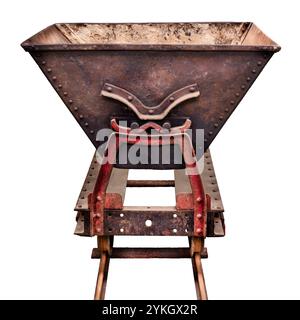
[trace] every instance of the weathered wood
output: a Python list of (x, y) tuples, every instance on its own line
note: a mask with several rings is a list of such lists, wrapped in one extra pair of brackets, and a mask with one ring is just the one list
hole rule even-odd
[(204, 276), (201, 259), (201, 254), (202, 250), (204, 247), (204, 239), (196, 237), (191, 237), (189, 239), (191, 254), (191, 259), (193, 270), (195, 285), (197, 297), (198, 300), (207, 300), (207, 294), (205, 281)]
[(174, 187), (175, 185), (175, 184), (174, 180), (128, 180), (127, 183), (127, 187)]
[[(110, 258), (169, 258), (167, 259), (174, 258), (191, 258), (190, 248), (178, 247), (180, 248), (152, 248), (148, 247), (146, 248), (113, 248)], [(101, 255), (98, 248), (93, 248), (91, 259), (99, 259)], [(202, 249), (201, 256), (203, 258), (207, 258), (208, 256), (206, 247)]]
[(104, 300), (105, 296), (105, 291), (106, 287), (107, 277), (109, 262), (109, 258), (108, 253), (103, 252), (101, 255), (98, 273), (96, 287), (95, 291), (94, 300)]
[(195, 279), (195, 284), (197, 288), (196, 287), (197, 296), (198, 300), (208, 300), (206, 286), (204, 276), (201, 259), (201, 257), (199, 253), (195, 253), (194, 257), (192, 258), (194, 267), (195, 269), (194, 273)]
[(108, 274), (110, 255), (112, 251), (113, 237), (102, 236), (98, 236), (97, 239), (97, 245), (98, 245), (97, 249), (99, 253), (100, 262), (99, 267), (96, 286), (94, 298), (96, 300), (104, 300)]

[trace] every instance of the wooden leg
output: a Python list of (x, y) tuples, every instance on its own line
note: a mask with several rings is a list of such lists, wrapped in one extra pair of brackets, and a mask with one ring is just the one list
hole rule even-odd
[(109, 238), (110, 237), (99, 236), (98, 239), (98, 247), (100, 251), (100, 261), (97, 279), (96, 287), (95, 291), (94, 300), (104, 300), (107, 281), (108, 271), (110, 258), (111, 250), (111, 244), (113, 239)]
[(204, 240), (200, 238), (194, 238), (194, 237), (190, 239), (191, 253), (191, 257), (194, 276), (195, 285), (197, 297), (198, 300), (208, 300), (206, 286), (204, 276), (201, 259), (201, 252), (204, 245)]
[(94, 298), (94, 300), (104, 300), (105, 294), (108, 266), (109, 262), (109, 258), (107, 253), (102, 253), (100, 262), (97, 280)]
[(206, 300), (208, 299), (203, 270), (202, 266), (200, 253), (195, 253), (193, 259), (192, 257), (194, 269), (194, 276), (196, 289), (197, 297), (198, 300)]

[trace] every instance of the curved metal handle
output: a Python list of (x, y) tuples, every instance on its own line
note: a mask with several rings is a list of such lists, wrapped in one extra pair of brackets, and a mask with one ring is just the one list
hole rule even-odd
[(147, 106), (142, 103), (137, 97), (128, 91), (124, 89), (108, 83), (105, 83), (100, 95), (117, 100), (121, 102), (126, 105), (135, 112), (139, 119), (146, 120), (160, 120), (166, 117), (167, 114), (176, 106), (182, 102), (199, 96), (200, 92), (197, 84), (193, 84), (182, 88), (174, 92), (166, 97), (159, 105), (152, 107)]
[[(152, 128), (156, 130), (161, 133), (165, 133), (166, 129), (154, 122), (148, 122), (139, 127), (135, 129), (132, 129), (128, 127), (121, 126), (117, 123), (116, 119), (113, 118), (111, 121), (111, 127), (114, 131), (125, 134), (130, 134), (134, 133), (135, 134), (144, 133), (146, 129)], [(190, 128), (192, 123), (190, 119), (186, 119), (184, 123), (182, 125), (175, 127), (170, 128), (170, 130), (165, 134), (169, 134), (184, 133)]]

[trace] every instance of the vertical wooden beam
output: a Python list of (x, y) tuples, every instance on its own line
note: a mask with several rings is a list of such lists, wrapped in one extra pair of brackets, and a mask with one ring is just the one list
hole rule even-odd
[(104, 300), (106, 288), (108, 273), (109, 264), (112, 247), (113, 237), (99, 236), (97, 238), (98, 248), (100, 252), (100, 261), (97, 279), (94, 297), (94, 300)]
[(204, 247), (204, 239), (197, 237), (192, 237), (188, 240), (190, 240), (191, 258), (194, 276), (195, 285), (197, 297), (198, 300), (206, 300), (208, 299), (203, 269), (202, 266), (201, 256), (201, 252)]
[[(193, 258), (195, 267), (194, 275), (195, 277), (195, 284), (198, 288), (197, 290), (196, 288), (197, 296), (198, 300), (206, 300), (208, 299), (204, 275), (202, 265), (200, 253), (195, 253)], [(197, 278), (197, 282), (196, 280)]]

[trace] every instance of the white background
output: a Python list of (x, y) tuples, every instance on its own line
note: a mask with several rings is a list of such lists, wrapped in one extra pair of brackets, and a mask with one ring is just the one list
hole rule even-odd
[[(77, 237), (73, 235), (75, 224), (73, 208), (94, 151), (93, 146), (72, 117), (30, 56), (21, 49), (20, 43), (48, 25), (59, 22), (237, 21), (253, 21), (269, 36), (282, 46), (282, 51), (274, 56), (211, 146), (217, 176), (226, 212), (227, 236), (223, 238), (207, 240), (209, 259), (204, 262), (209, 299), (300, 299), (299, 289), (300, 284), (299, 229), (300, 223), (299, 200), (299, 118), (299, 34), (297, 1), (270, 1), (252, 0), (247, 2), (230, 0), (224, 1), (140, 1), (90, 1), (14, 1), (0, 3), (1, 46), (0, 59), (1, 124), (0, 189), (1, 200), (0, 259), (0, 299), (89, 299), (93, 297), (98, 261), (89, 259), (95, 239)], [(107, 299), (194, 299), (195, 295), (190, 260), (112, 260), (110, 267), (107, 290)], [(186, 245), (185, 239), (137, 238), (117, 238), (116, 245)], [(160, 191), (146, 194), (142, 197), (129, 192), (125, 201), (132, 203), (137, 200), (142, 204), (169, 204), (172, 199)], [(161, 173), (160, 178), (168, 178), (170, 173)], [(135, 174), (143, 179), (143, 172)]]

